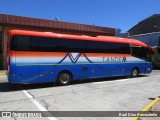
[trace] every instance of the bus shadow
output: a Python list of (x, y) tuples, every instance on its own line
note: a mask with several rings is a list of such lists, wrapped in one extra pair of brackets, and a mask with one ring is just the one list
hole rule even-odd
[[(60, 87), (56, 85), (55, 85), (52, 83), (35, 84), (11, 84), (8, 82), (2, 82), (4, 83), (0, 83), (0, 92), (7, 92), (18, 91), (25, 90), (38, 89), (45, 88), (56, 87)], [(92, 79), (80, 80), (72, 81), (72, 84), (70, 85), (82, 84), (96, 82), (111, 81), (117, 81), (123, 79), (131, 79), (133, 78), (125, 77), (109, 77), (107, 78), (102, 78)], [(145, 77), (148, 75), (141, 75), (137, 78), (141, 77)]]
[(6, 92), (15, 91), (19, 91), (21, 89), (19, 88), (18, 87), (14, 85), (9, 83), (10, 82), (2, 82), (4, 83), (0, 83), (0, 92)]
[(2, 82), (4, 83), (0, 83), (0, 92), (9, 92), (18, 91), (31, 89), (35, 89), (46, 88), (53, 87), (53, 82), (52, 84), (50, 83), (36, 84), (12, 84), (8, 82)]

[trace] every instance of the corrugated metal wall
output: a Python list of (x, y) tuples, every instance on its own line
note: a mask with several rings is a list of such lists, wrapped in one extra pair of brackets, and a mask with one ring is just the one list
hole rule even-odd
[(149, 46), (153, 46), (151, 47), (156, 46), (160, 46), (160, 32), (154, 32), (152, 33), (144, 34), (129, 36), (129, 37), (139, 40), (145, 43)]

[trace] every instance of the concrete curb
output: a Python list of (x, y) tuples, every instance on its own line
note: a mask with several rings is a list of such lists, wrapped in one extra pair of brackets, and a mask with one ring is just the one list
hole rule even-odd
[[(152, 108), (156, 103), (160, 102), (160, 96), (157, 96), (159, 97), (152, 101), (152, 102), (139, 112), (139, 113), (144, 114), (142, 113), (152, 112), (155, 110), (152, 110)], [(132, 120), (142, 120), (144, 119), (141, 117), (140, 117), (136, 116), (138, 117), (132, 117)], [(141, 118), (142, 119), (140, 119), (140, 118)]]

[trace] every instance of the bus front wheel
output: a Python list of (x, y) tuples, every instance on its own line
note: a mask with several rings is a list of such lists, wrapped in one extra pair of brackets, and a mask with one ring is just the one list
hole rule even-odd
[(72, 77), (70, 73), (65, 71), (63, 72), (62, 72), (58, 75), (57, 80), (57, 84), (61, 86), (67, 85), (71, 83)]
[(137, 68), (133, 68), (131, 74), (131, 78), (134, 78), (138, 76), (138, 69)]

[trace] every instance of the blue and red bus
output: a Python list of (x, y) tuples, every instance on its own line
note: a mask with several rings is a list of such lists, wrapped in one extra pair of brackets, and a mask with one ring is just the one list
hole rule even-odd
[(117, 76), (127, 76), (136, 77), (140, 74), (148, 74), (152, 72), (152, 65), (150, 61), (151, 60), (150, 51), (149, 47), (145, 44), (139, 41), (131, 39), (125, 38), (121, 38), (106, 36), (100, 36), (94, 37), (63, 34), (39, 32), (34, 31), (18, 30), (9, 30), (8, 51), (8, 78), (9, 82), (14, 83), (30, 84), (35, 83), (41, 83), (50, 82), (57, 83), (60, 85), (65, 85), (69, 84), (73, 80), (79, 80), (97, 78)]

